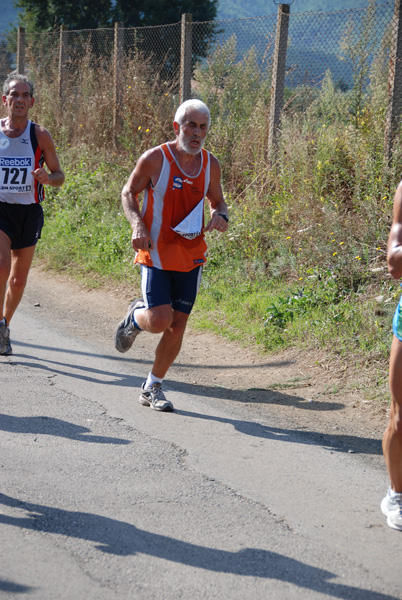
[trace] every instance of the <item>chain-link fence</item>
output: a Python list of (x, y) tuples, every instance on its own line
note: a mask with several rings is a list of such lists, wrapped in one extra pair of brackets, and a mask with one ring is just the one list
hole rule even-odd
[[(314, 84), (320, 81), (328, 69), (332, 74), (333, 79), (346, 89), (352, 87), (358, 66), (356, 55), (363, 45), (369, 62), (380, 51), (391, 23), (395, 2), (386, 2), (361, 9), (350, 9), (327, 13), (323, 12), (290, 13), (286, 85)], [(218, 47), (222, 47), (231, 39), (236, 39), (236, 51), (239, 61), (247, 52), (254, 51), (260, 66), (270, 63), (273, 57), (277, 14), (258, 17), (208, 22), (192, 23), (193, 64), (211, 55)], [(127, 52), (143, 51), (152, 56), (168, 72), (173, 72), (180, 62), (181, 30), (180, 23), (170, 25), (136, 28), (124, 28), (124, 46)], [(114, 41), (114, 28), (93, 30), (65, 31), (65, 41), (71, 61), (77, 60), (90, 50), (93, 55), (102, 58), (106, 56), (113, 57)], [(60, 36), (58, 32), (25, 34), (25, 46), (34, 54), (40, 53), (46, 62), (59, 59)], [(3, 40), (1, 51), (2, 75), (16, 67), (16, 54), (8, 53)], [(17, 39), (12, 46), (17, 50)]]
[[(376, 53), (380, 52), (390, 30), (394, 7), (394, 2), (386, 2), (363, 9), (351, 9), (329, 12), (290, 13), (286, 69), (286, 84), (292, 87), (299, 84), (313, 85), (320, 82), (327, 71), (331, 72), (333, 80), (345, 90), (353, 85), (358, 66), (358, 52), (364, 50), (369, 65)], [(213, 44), (224, 45), (232, 36), (236, 36), (238, 57), (242, 57), (253, 48), (260, 65), (272, 61), (274, 46), (277, 15), (256, 18), (217, 22), (218, 33)], [(203, 24), (194, 24), (194, 36), (203, 36)]]
[[(213, 58), (234, 63), (251, 54), (261, 77), (272, 78), (277, 30), (278, 13), (259, 17), (207, 22), (187, 22), (186, 26), (190, 36), (191, 59), (187, 61), (187, 72), (183, 72), (183, 22), (170, 25), (138, 28), (125, 28), (117, 23), (115, 28), (28, 34), (20, 30), (18, 39), (7, 45), (4, 40), (0, 44), (0, 70), (3, 77), (14, 69), (27, 71), (34, 77), (48, 67), (59, 76), (61, 97), (65, 73), (74, 76), (83, 58), (113, 64), (117, 70), (122, 68), (122, 57), (146, 59), (161, 79), (176, 83), (187, 90), (186, 95), (197, 95), (197, 88), (193, 76), (195, 67), (207, 69)], [(384, 71), (389, 69), (389, 57), (392, 47), (392, 22), (395, 3), (390, 1), (379, 4), (370, 3), (365, 9), (349, 9), (331, 12), (288, 13), (284, 68), (284, 85), (290, 92), (301, 86), (319, 86), (326, 73), (330, 73), (337, 88), (344, 92), (357, 86), (363, 91), (368, 82), (374, 60), (381, 61)]]
[(287, 61), (287, 83), (293, 86), (299, 84), (310, 84), (321, 81), (326, 72), (330, 71), (334, 82), (342, 89), (350, 89), (356, 82), (360, 75), (367, 75), (369, 66), (376, 55), (381, 52), (384, 42), (389, 51), (389, 35), (393, 12), (393, 1), (383, 4), (370, 6), (364, 9), (346, 10), (328, 13), (292, 14), (289, 26), (289, 41)]
[[(286, 84), (292, 87), (302, 84), (313, 85), (320, 82), (327, 71), (331, 72), (333, 80), (344, 90), (353, 86), (361, 61), (359, 54), (362, 50), (366, 53), (367, 64), (371, 63), (375, 55), (388, 45), (394, 6), (392, 1), (362, 9), (350, 9), (326, 13), (322, 12), (290, 13), (286, 73)], [(253, 51), (261, 69), (272, 64), (277, 20), (277, 14), (265, 16), (221, 21), (192, 23), (192, 65), (211, 56), (218, 49), (235, 39), (237, 60), (241, 60), (247, 53)], [(181, 28), (178, 24), (139, 28), (126, 28), (124, 34), (126, 51), (146, 51), (168, 71), (174, 73), (180, 62), (180, 50)], [(98, 38), (90, 40), (91, 32), (70, 32), (73, 47), (77, 44), (72, 39), (81, 40), (81, 53), (86, 47), (85, 38), (99, 56), (113, 52), (113, 30), (98, 30)]]

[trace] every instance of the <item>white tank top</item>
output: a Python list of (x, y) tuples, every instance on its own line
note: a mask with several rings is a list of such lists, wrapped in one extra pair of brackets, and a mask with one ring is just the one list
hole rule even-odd
[(29, 120), (25, 130), (18, 138), (11, 138), (5, 135), (3, 131), (2, 123), (0, 120), (0, 201), (12, 204), (29, 204), (41, 202), (44, 196), (43, 191), (43, 186), (36, 181), (31, 172), (43, 165), (43, 154), (38, 144), (35, 129), (35, 123)]

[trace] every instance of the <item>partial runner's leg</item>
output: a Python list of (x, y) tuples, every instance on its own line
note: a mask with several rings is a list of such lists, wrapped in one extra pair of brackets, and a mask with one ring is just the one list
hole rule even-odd
[(26, 248), (11, 250), (11, 269), (8, 281), (8, 285), (5, 300), (4, 315), (9, 325), (14, 313), (20, 302), (26, 285), (36, 246), (35, 245)]

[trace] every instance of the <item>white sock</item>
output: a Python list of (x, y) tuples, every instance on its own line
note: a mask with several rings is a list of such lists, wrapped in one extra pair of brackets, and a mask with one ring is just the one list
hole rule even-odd
[(150, 372), (147, 379), (145, 384), (145, 388), (151, 388), (154, 383), (158, 383), (162, 384), (163, 380), (163, 379), (155, 377), (152, 373), (153, 372)]

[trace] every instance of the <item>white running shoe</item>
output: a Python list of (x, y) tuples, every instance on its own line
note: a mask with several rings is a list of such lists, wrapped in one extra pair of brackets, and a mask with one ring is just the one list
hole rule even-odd
[(145, 382), (141, 388), (141, 394), (139, 398), (140, 403), (145, 406), (149, 406), (153, 409), (159, 411), (173, 411), (173, 405), (165, 396), (161, 388), (161, 384), (157, 382), (149, 388), (145, 388)]
[(387, 494), (381, 503), (381, 508), (382, 512), (387, 518), (387, 523), (389, 527), (402, 531), (402, 493), (398, 493), (394, 492), (390, 487)]

